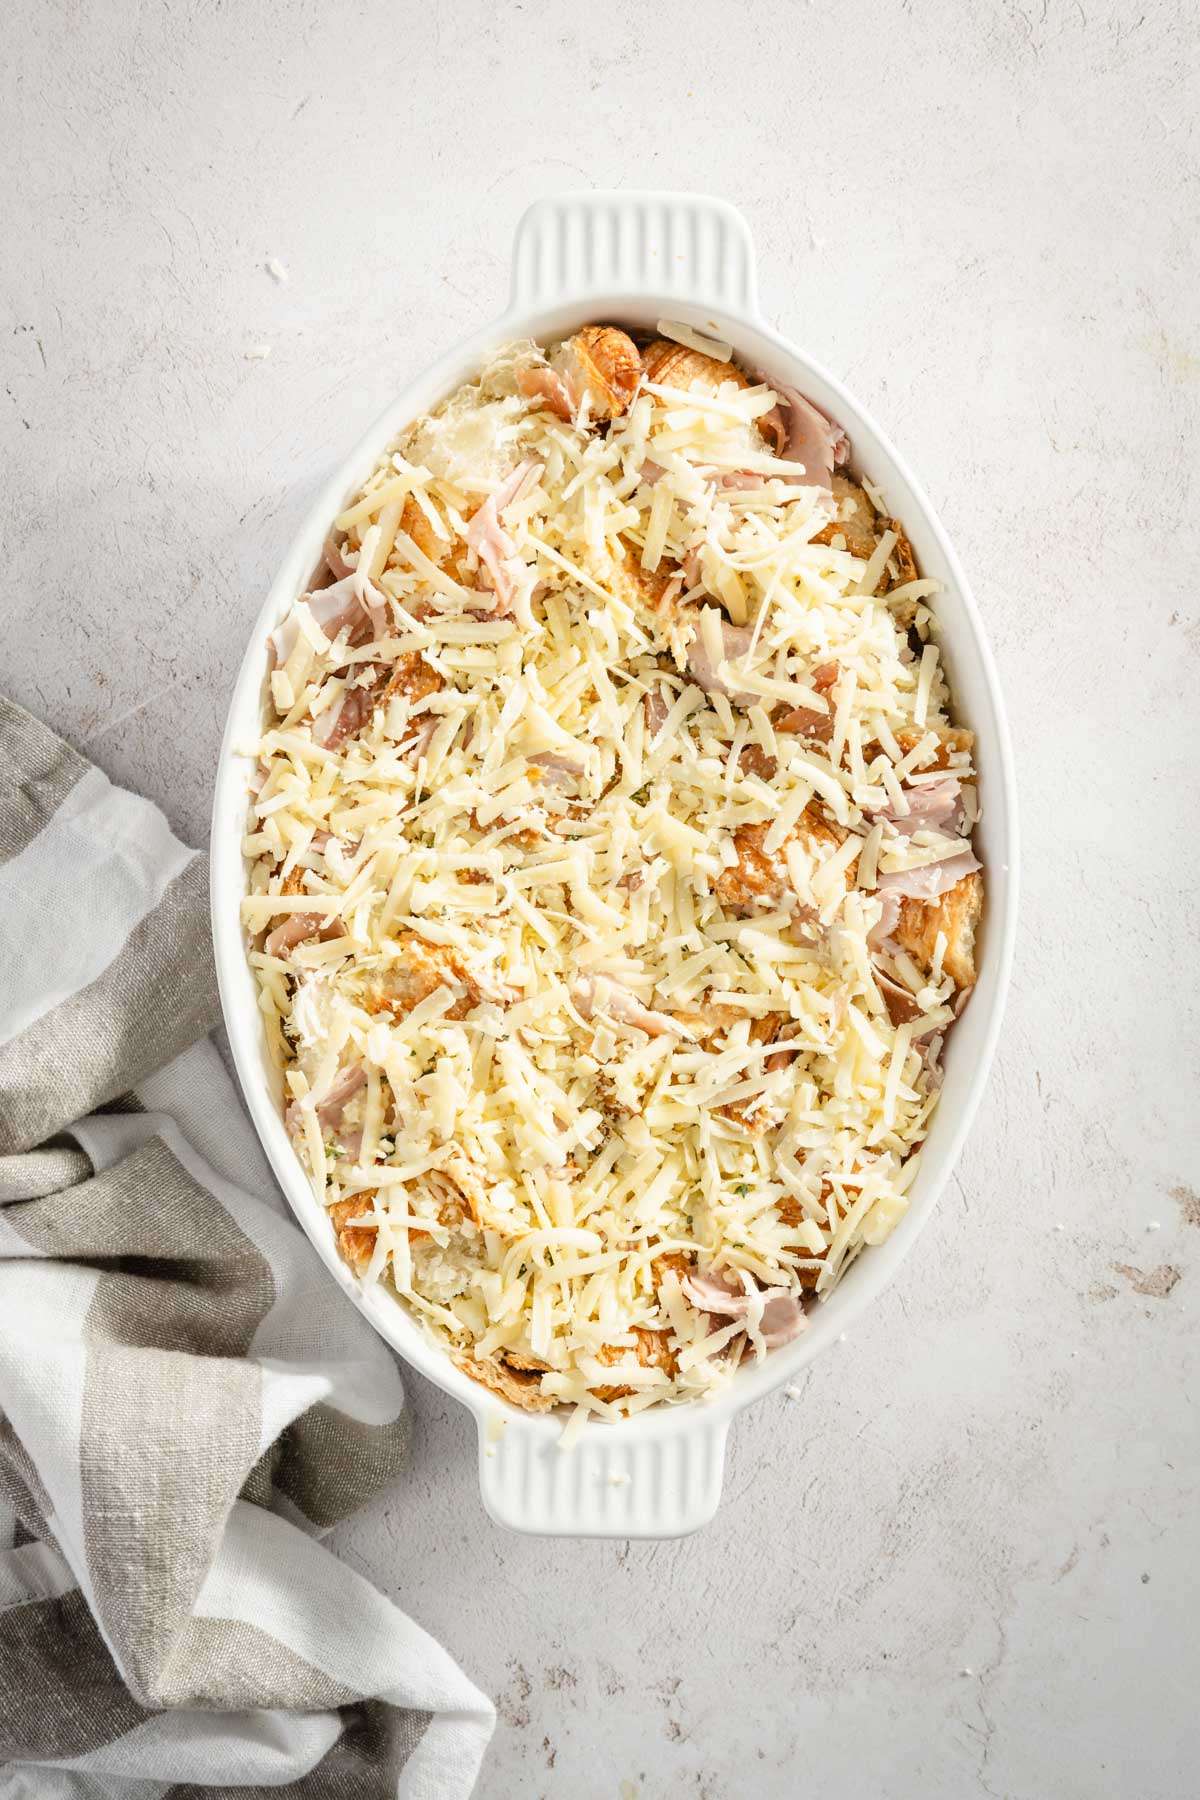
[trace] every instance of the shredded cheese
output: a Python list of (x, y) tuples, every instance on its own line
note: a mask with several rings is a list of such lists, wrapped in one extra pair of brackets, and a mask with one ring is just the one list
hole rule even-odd
[[(950, 938), (938, 929), (921, 964), (881, 930), (889, 883), (920, 880), (961, 852), (977, 811), (969, 751), (948, 735), (948, 692), (933, 641), (915, 658), (893, 605), (934, 592), (922, 579), (880, 595), (897, 535), (873, 489), (878, 538), (866, 560), (823, 540), (833, 502), (767, 447), (758, 426), (779, 396), (739, 374), (729, 346), (664, 321), (659, 331), (710, 359), (719, 372), (691, 387), (647, 382), (608, 425), (602, 395), (584, 390), (568, 423), (549, 406), (555, 352), (518, 344), (400, 437), (334, 521), (353, 580), (300, 598), (270, 682), (245, 845), (252, 872), (242, 911), (271, 1051), (282, 1071), (291, 1136), (364, 1281), (386, 1280), (432, 1334), (508, 1394), (566, 1407), (565, 1446), (587, 1423), (710, 1392), (772, 1340), (771, 1296), (796, 1319), (899, 1221), (938, 1090), (935, 1046), (953, 1018)], [(965, 780), (956, 824), (938, 798)]]

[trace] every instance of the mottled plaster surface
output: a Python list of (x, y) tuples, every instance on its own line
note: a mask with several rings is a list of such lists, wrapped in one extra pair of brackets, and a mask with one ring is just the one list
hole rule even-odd
[(487, 1796), (725, 1800), (796, 1795), (1171, 1800), (1197, 1792), (1196, 1327), (1200, 1290), (1195, 879), (1197, 692), (1200, 682), (1196, 460), (1200, 391), (1196, 13), (1185, 3), (786, 4), (331, 6), (310, 0), (72, 5), (10, 0), (0, 24), (5, 223), (0, 288), (4, 687), (202, 841), (225, 702), (250, 617), (313, 492), (398, 385), (503, 302), (511, 228), (528, 200), (569, 185), (683, 186), (724, 192), (752, 223), (768, 314), (849, 381), (919, 468), (973, 576), (1009, 695), (1023, 797), (1026, 878), (1017, 971), (998, 1065), (955, 1181), (895, 1287), (842, 1346), (734, 1428), (724, 1507), (709, 1530), (680, 1544), (549, 1543), (503, 1535), (480, 1512), (467, 1417), (414, 1376), (415, 1459), (407, 1482), (339, 1535), (343, 1554), (400, 1598), (498, 1699), (501, 1721), (481, 1790)]

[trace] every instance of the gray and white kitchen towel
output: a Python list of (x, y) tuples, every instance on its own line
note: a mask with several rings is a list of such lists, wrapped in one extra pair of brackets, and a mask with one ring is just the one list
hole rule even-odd
[(22, 709), (0, 699), (0, 1800), (268, 1794), (287, 1800), (450, 1800), (470, 1794), (494, 1723), (493, 1709), (439, 1645), (316, 1539), (393, 1479), (405, 1461), (404, 1394), (394, 1359), (342, 1295), (279, 1205), (260, 1150), (207, 1033), (218, 1019), (203, 860), (176, 841), (158, 808), (118, 787)]

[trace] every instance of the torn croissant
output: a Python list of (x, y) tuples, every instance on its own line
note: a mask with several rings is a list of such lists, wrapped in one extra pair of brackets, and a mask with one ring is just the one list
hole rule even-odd
[(462, 1352), (453, 1352), (451, 1358), (455, 1365), (473, 1380), (522, 1410), (540, 1413), (549, 1411), (555, 1403), (553, 1397), (542, 1393), (540, 1373), (516, 1369), (490, 1357), (474, 1358)]

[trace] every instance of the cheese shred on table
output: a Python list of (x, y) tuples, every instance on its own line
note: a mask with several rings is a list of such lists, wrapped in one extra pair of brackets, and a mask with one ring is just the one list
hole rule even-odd
[(288, 1127), (346, 1259), (366, 1283), (383, 1282), (471, 1376), (519, 1407), (606, 1418), (708, 1394), (797, 1333), (858, 1256), (898, 1225), (939, 1090), (941, 1045), (971, 988), (983, 882), (968, 837), (979, 813), (970, 732), (954, 727), (930, 604), (936, 592), (879, 493), (852, 477), (845, 435), (810, 401), (718, 356), (669, 322), (650, 344), (598, 324), (555, 346), (508, 345), (473, 382), (405, 430), (331, 525), (321, 567), (274, 632), (245, 849), (251, 871), (243, 919)]

